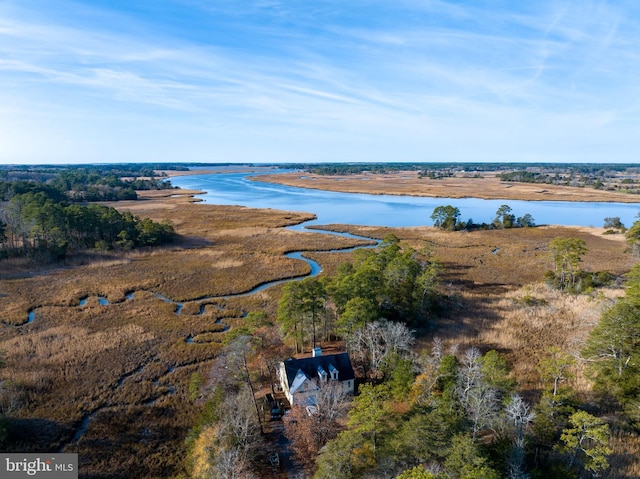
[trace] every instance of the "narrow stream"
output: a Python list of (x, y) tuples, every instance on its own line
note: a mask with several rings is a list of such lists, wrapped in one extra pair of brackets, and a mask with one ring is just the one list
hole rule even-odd
[[(306, 274), (298, 276), (270, 281), (259, 285), (243, 293), (239, 293), (219, 296), (209, 296), (188, 302), (194, 302), (201, 303), (218, 299), (226, 299), (238, 297), (243, 297), (255, 294), (276, 285), (292, 281), (298, 281), (308, 277), (312, 277), (316, 276), (322, 272), (322, 268), (319, 263), (305, 256), (305, 253), (310, 253), (315, 251), (297, 251), (284, 254), (288, 258), (305, 261), (310, 266), (310, 272)], [(342, 248), (323, 251), (321, 250), (314, 252), (351, 252), (357, 249), (366, 248), (374, 248), (380, 244), (380, 240), (351, 234), (320, 229), (306, 229), (303, 224), (292, 226), (286, 228), (295, 231), (304, 231), (344, 237), (371, 242), (370, 244), (366, 245)], [(175, 301), (157, 292), (149, 291), (159, 299), (167, 303), (175, 305), (175, 313), (179, 315), (186, 303)], [(35, 309), (31, 309), (28, 313), (27, 321), (16, 326), (22, 326), (33, 323), (36, 318)], [(98, 296), (98, 303), (102, 306), (106, 306), (110, 305), (109, 300), (104, 296)], [(85, 306), (88, 302), (89, 297), (87, 296), (79, 299), (79, 306)], [(134, 299), (135, 292), (130, 292), (125, 295), (125, 300), (129, 300)], [(201, 304), (199, 314), (204, 314), (206, 304)]]
[[(304, 275), (278, 280), (271, 281), (257, 286), (246, 292), (230, 295), (205, 297), (193, 301), (200, 303), (213, 300), (247, 296), (262, 291), (275, 285), (316, 276), (321, 273), (322, 268), (318, 262), (304, 256), (303, 250), (284, 254), (289, 258), (306, 261), (310, 268), (310, 272)], [(322, 229), (306, 229), (302, 224), (287, 228), (297, 231), (310, 231), (320, 234), (328, 234), (372, 242), (371, 244), (317, 252), (349, 252), (362, 248), (373, 248), (380, 244), (380, 240)], [(62, 447), (61, 452), (69, 445), (76, 444), (86, 433), (92, 419), (102, 411), (118, 407), (117, 405), (102, 405), (85, 414), (80, 421), (70, 442)], [(175, 387), (166, 385), (167, 391), (157, 396), (151, 397), (140, 404), (147, 406), (153, 406), (161, 397), (174, 395)], [(175, 305), (175, 313), (179, 315), (186, 303), (174, 301), (159, 293), (151, 291), (158, 299)], [(146, 366), (146, 364), (124, 374), (117, 380), (115, 387), (120, 388), (128, 378), (140, 373)], [(103, 296), (98, 296), (98, 304), (106, 306), (110, 304), (107, 298)], [(28, 320), (25, 324), (33, 322), (35, 318), (35, 310), (30, 310), (28, 314)], [(82, 297), (79, 302), (79, 306), (86, 306), (89, 297)], [(125, 295), (125, 300), (133, 300), (135, 292), (130, 292)], [(189, 335), (185, 339), (186, 344), (194, 344), (193, 336)], [(200, 304), (199, 314), (204, 314), (206, 305)], [(170, 374), (176, 367), (170, 367), (164, 375)], [(159, 385), (160, 376), (153, 383)]]
[[(127, 407), (127, 405), (115, 404), (103, 404), (95, 408), (82, 416), (71, 440), (60, 448), (59, 453), (63, 453), (68, 446), (76, 444), (87, 432), (90, 422), (100, 413), (104, 411), (121, 409)], [(156, 404), (159, 399), (168, 396), (173, 396), (175, 393), (175, 387), (171, 385), (166, 385), (160, 384), (161, 379), (169, 375), (179, 368), (192, 366), (192, 362), (176, 366), (168, 366), (165, 372), (161, 374), (153, 380), (153, 384), (157, 387), (167, 389), (165, 391), (141, 401), (138, 405), (147, 406), (152, 406)], [(140, 374), (151, 362), (138, 367), (131, 371), (123, 374), (116, 382), (116, 388), (122, 387), (126, 380), (137, 374)]]

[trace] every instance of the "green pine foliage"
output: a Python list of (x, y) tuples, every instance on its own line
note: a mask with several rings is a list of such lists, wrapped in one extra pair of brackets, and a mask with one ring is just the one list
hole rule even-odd
[(127, 212), (119, 212), (113, 208), (87, 203), (101, 201), (136, 200), (137, 195), (135, 190), (172, 188), (170, 182), (155, 178), (154, 170), (148, 165), (105, 165), (101, 166), (49, 167), (5, 170), (0, 186), (0, 258), (15, 257), (30, 257), (38, 259), (55, 260), (63, 257), (69, 252), (87, 248), (108, 249), (129, 249), (144, 246), (154, 246), (173, 241), (175, 234), (173, 227), (167, 222), (157, 223), (147, 218), (141, 219)]
[(632, 253), (635, 256), (640, 256), (640, 220), (636, 220), (633, 224), (626, 232), (625, 237), (626, 241), (630, 248)]
[(381, 318), (400, 321), (414, 325), (420, 325), (437, 307), (439, 274), (443, 268), (437, 261), (425, 254), (408, 247), (402, 247), (397, 237), (390, 235), (384, 239), (380, 248), (359, 250), (355, 256), (354, 263), (341, 266), (336, 275), (328, 284), (327, 290), (335, 305), (338, 312), (338, 327), (342, 333), (347, 333), (363, 326), (368, 322)]
[(547, 282), (561, 290), (570, 291), (575, 291), (580, 275), (580, 270), (579, 265), (583, 257), (587, 252), (585, 240), (574, 238), (567, 238), (557, 237), (549, 245), (554, 266), (553, 274), (547, 277)]
[(401, 473), (396, 479), (437, 479), (437, 476), (435, 476), (431, 473), (427, 471), (423, 466), (418, 466), (407, 470)]
[(583, 357), (587, 360), (589, 366), (588, 371), (595, 384), (595, 388), (606, 397), (612, 397), (623, 405), (636, 401), (640, 394), (640, 315), (640, 265), (635, 265), (628, 276), (626, 287), (626, 296), (604, 311), (599, 322), (591, 331), (585, 347), (582, 352)]
[(440, 296), (438, 290), (441, 265), (428, 254), (401, 245), (397, 237), (390, 235), (384, 239), (380, 247), (375, 249), (362, 249), (355, 252), (353, 263), (344, 263), (339, 266), (335, 275), (328, 278), (307, 278), (300, 281), (288, 283), (283, 287), (277, 314), (277, 323), (283, 336), (294, 346), (296, 352), (300, 352), (322, 340), (328, 340), (336, 336), (347, 340), (369, 325), (381, 320), (396, 321), (414, 327), (425, 327), (429, 317), (437, 310)]
[[(524, 456), (531, 416), (529, 407), (523, 401), (524, 420), (512, 406), (515, 383), (510, 379), (507, 364), (497, 351), (478, 356), (474, 350), (459, 359), (457, 355), (449, 354), (437, 357), (427, 366), (429, 378), (418, 376), (412, 383), (412, 391), (403, 397), (393, 394), (399, 382), (394, 373), (388, 375), (381, 384), (363, 384), (353, 402), (346, 431), (325, 446), (318, 458), (316, 478), (325, 478), (339, 471), (343, 474), (332, 477), (373, 477), (489, 479), (508, 477), (512, 444), (518, 441)], [(487, 392), (490, 404), (495, 404), (498, 409), (490, 410), (479, 432), (473, 433), (474, 411), (467, 409), (465, 401), (470, 389)], [(408, 408), (396, 408), (397, 403), (406, 403)], [(523, 459), (521, 468), (530, 467)], [(506, 398), (501, 402), (491, 400), (500, 397)], [(403, 368), (396, 362), (396, 369)], [(428, 388), (420, 393), (419, 388)]]
[(448, 472), (448, 476), (455, 479), (500, 479), (500, 473), (492, 467), (477, 441), (468, 433), (459, 433), (452, 440), (450, 451), (446, 460), (444, 466)]
[(42, 259), (57, 259), (65, 256), (67, 252), (94, 248), (102, 250), (119, 249), (126, 250), (138, 247), (159, 245), (173, 241), (175, 234), (172, 224), (165, 222), (158, 223), (146, 218), (142, 219), (126, 211), (120, 212), (114, 208), (93, 203), (88, 205), (71, 204), (43, 191), (16, 194), (0, 209), (0, 257), (30, 257)]
[(612, 452), (608, 446), (609, 436), (609, 428), (603, 421), (584, 411), (576, 411), (569, 419), (569, 426), (562, 431), (561, 444), (556, 448), (568, 457), (568, 467), (581, 466), (581, 469), (588, 471), (595, 477), (607, 469), (609, 465), (607, 457)]

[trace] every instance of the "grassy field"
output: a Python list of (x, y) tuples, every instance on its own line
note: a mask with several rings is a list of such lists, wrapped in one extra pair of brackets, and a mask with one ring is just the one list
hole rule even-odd
[[(7, 352), (7, 366), (2, 375), (15, 383), (3, 405), (16, 420), (14, 450), (80, 452), (82, 478), (168, 477), (180, 471), (184, 439), (196, 411), (188, 392), (189, 377), (197, 370), (204, 375), (222, 347), (225, 331), (242, 325), (244, 313), (263, 310), (274, 319), (280, 289), (279, 285), (250, 296), (226, 297), (275, 279), (297, 276), (309, 272), (306, 263), (283, 257), (285, 252), (304, 249), (330, 274), (350, 253), (316, 252), (355, 245), (357, 240), (283, 229), (312, 217), (301, 213), (194, 204), (188, 194), (174, 196), (174, 191), (148, 192), (141, 201), (113, 205), (156, 220), (171, 219), (181, 239), (170, 247), (133, 252), (84, 255), (61, 265), (37, 268), (30, 264), (15, 262), (0, 267), (0, 348)], [(332, 229), (378, 238), (392, 233), (418, 250), (427, 247), (446, 269), (443, 287), (449, 298), (449, 310), (437, 317), (421, 332), (420, 345), (428, 345), (434, 336), (451, 345), (475, 345), (504, 352), (526, 394), (536, 396), (539, 385), (534, 366), (546, 347), (554, 345), (577, 351), (598, 317), (600, 308), (622, 293), (614, 287), (589, 296), (563, 296), (540, 284), (545, 271), (551, 268), (548, 243), (557, 236), (584, 238), (589, 252), (583, 260), (582, 269), (623, 274), (634, 264), (621, 235), (602, 235), (602, 230), (552, 227), (468, 232), (443, 232), (430, 228), (393, 229), (332, 225)], [(616, 437), (619, 457), (639, 457), (638, 437)], [(589, 387), (579, 373), (574, 384), (586, 395)], [(621, 459), (616, 474), (635, 468)], [(99, 297), (107, 298), (109, 304), (101, 304)], [(176, 314), (178, 301), (183, 308)]]

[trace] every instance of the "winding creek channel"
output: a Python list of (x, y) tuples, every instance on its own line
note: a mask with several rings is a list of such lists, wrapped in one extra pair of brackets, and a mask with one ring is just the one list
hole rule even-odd
[[(319, 263), (305, 256), (303, 251), (285, 253), (286, 257), (304, 261), (310, 266), (310, 272), (304, 275), (267, 282), (259, 285), (246, 292), (236, 294), (219, 296), (210, 296), (187, 302), (181, 302), (175, 301), (154, 291), (150, 291), (158, 300), (173, 304), (175, 308), (175, 314), (179, 315), (186, 304), (191, 303), (199, 304), (199, 314), (204, 314), (207, 301), (252, 295), (275, 285), (315, 276), (321, 273), (322, 269)], [(71, 441), (63, 446), (59, 452), (63, 452), (68, 446), (75, 444), (84, 436), (92, 419), (101, 412), (122, 407), (116, 404), (103, 404), (84, 414), (82, 418), (77, 425)], [(166, 372), (155, 378), (153, 383), (160, 387), (160, 393), (141, 403), (150, 406), (154, 404), (162, 397), (174, 395), (175, 390), (174, 386), (164, 384), (167, 376), (179, 368), (191, 366), (191, 363), (172, 367), (167, 366)], [(314, 233), (341, 236), (365, 241), (369, 244), (359, 246), (330, 250), (322, 252), (349, 252), (361, 248), (373, 248), (379, 244), (380, 240), (349, 234), (313, 228)], [(141, 373), (150, 362), (124, 374), (116, 381), (115, 388), (120, 388), (129, 378)], [(29, 311), (25, 322), (15, 327), (21, 327), (32, 323), (37, 320), (37, 308)], [(104, 307), (109, 307), (110, 303), (106, 297), (97, 296), (98, 304)], [(83, 297), (79, 299), (79, 307), (86, 306), (90, 297)], [(137, 290), (125, 294), (125, 301), (134, 299)], [(305, 228), (305, 223), (287, 228), (300, 231)], [(192, 335), (185, 338), (185, 342), (189, 344), (194, 343)], [(215, 324), (221, 324), (221, 320), (217, 320)], [(229, 326), (225, 325), (223, 331), (227, 330)]]
[[(245, 292), (234, 294), (218, 296), (206, 296), (192, 301), (182, 302), (175, 301), (154, 291), (148, 291), (160, 300), (175, 305), (175, 313), (178, 315), (187, 303), (193, 303), (200, 304), (199, 314), (203, 314), (206, 306), (204, 303), (214, 300), (238, 297), (249, 296), (269, 288), (275, 285), (293, 281), (297, 281), (309, 277), (316, 276), (321, 273), (322, 269), (319, 263), (305, 256), (305, 253), (311, 253), (315, 252), (306, 250), (286, 253), (285, 256), (289, 258), (305, 261), (310, 267), (310, 272), (306, 274), (298, 276), (266, 282), (259, 285)], [(313, 228), (312, 232), (320, 234), (325, 234), (346, 237), (369, 242), (367, 245), (356, 246), (339, 249), (325, 250), (320, 250), (316, 252), (351, 252), (357, 249), (377, 247), (381, 240), (351, 234)], [(37, 308), (28, 311), (27, 320), (15, 327), (19, 327), (33, 323), (36, 318), (36, 312)], [(99, 295), (97, 299), (100, 306), (107, 306), (110, 304), (107, 298)], [(83, 297), (79, 299), (79, 306), (81, 307), (87, 304), (89, 297)], [(125, 300), (132, 300), (135, 296), (135, 292), (128, 292), (125, 296)], [(304, 228), (304, 224), (288, 227), (288, 229), (299, 230)]]
[[(507, 201), (499, 200), (426, 198), (340, 193), (305, 189), (257, 182), (249, 179), (254, 173), (222, 173), (216, 174), (175, 177), (171, 179), (173, 184), (182, 188), (204, 191), (200, 198), (206, 203), (302, 211), (315, 213), (318, 219), (288, 228), (299, 231), (310, 225), (338, 223), (344, 224), (394, 226), (422, 226), (430, 224), (429, 215), (437, 205), (450, 204), (459, 208), (463, 218), (473, 217), (475, 221), (491, 221), (498, 207)], [(559, 224), (573, 226), (601, 226), (604, 216), (620, 217), (623, 223), (630, 225), (638, 212), (639, 204), (543, 202), (508, 201), (516, 215), (532, 214), (538, 224)], [(189, 302), (199, 304), (199, 313), (203, 315), (208, 301), (252, 295), (278, 284), (318, 275), (322, 270), (320, 265), (306, 256), (304, 251), (287, 252), (287, 257), (307, 262), (311, 271), (304, 275), (263, 283), (248, 291), (232, 295), (203, 297)], [(113, 404), (103, 404), (86, 413), (77, 425), (72, 439), (61, 450), (78, 442), (86, 432), (92, 419), (101, 412), (120, 407)], [(143, 404), (152, 405), (161, 397), (174, 395), (174, 387), (165, 383), (176, 368), (191, 366), (186, 364), (173, 367), (168, 365), (163, 373), (154, 379), (154, 384), (159, 386), (158, 394), (146, 400)], [(381, 241), (365, 237), (313, 228), (314, 233), (337, 235), (367, 241), (367, 245), (329, 251), (349, 252), (359, 248), (376, 247)], [(120, 388), (131, 378), (143, 371), (152, 361), (123, 374), (113, 387)], [(175, 314), (179, 315), (187, 302), (178, 302), (153, 291), (149, 291), (159, 300), (175, 305)], [(26, 320), (18, 328), (32, 323), (38, 318), (37, 308), (28, 311)], [(104, 307), (109, 307), (108, 298), (98, 296), (98, 303)], [(131, 291), (125, 296), (125, 301), (133, 299), (137, 291)], [(88, 297), (79, 298), (79, 307), (86, 305)], [(186, 343), (193, 343), (193, 337), (184, 338)]]

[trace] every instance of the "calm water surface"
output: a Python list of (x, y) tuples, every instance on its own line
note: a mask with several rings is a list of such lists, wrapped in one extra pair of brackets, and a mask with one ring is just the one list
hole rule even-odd
[(640, 203), (632, 204), (592, 202), (587, 203), (569, 202), (500, 200), (432, 198), (328, 192), (252, 181), (247, 177), (260, 175), (260, 173), (217, 173), (170, 178), (172, 184), (181, 188), (202, 190), (207, 192), (200, 196), (207, 204), (236, 205), (259, 208), (267, 208), (314, 213), (318, 219), (310, 223), (327, 224), (331, 223), (399, 227), (433, 225), (430, 216), (437, 206), (452, 205), (460, 209), (462, 222), (471, 219), (477, 223), (490, 223), (495, 217), (496, 210), (503, 204), (508, 204), (512, 209), (512, 215), (521, 216), (528, 213), (532, 215), (537, 225), (552, 224), (571, 226), (591, 226), (602, 227), (604, 217), (619, 217), (626, 226), (631, 226), (640, 210)]

